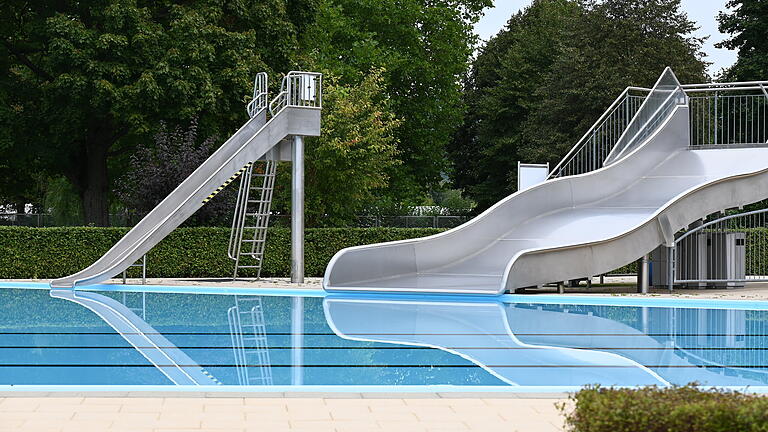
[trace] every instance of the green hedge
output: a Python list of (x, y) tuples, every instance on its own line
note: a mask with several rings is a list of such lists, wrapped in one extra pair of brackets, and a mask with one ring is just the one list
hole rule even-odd
[[(66, 276), (82, 269), (94, 262), (127, 232), (127, 228), (68, 227), (50, 228), (0, 227), (0, 278), (15, 279), (35, 278), (46, 279)], [(226, 228), (210, 227), (178, 228), (148, 253), (147, 271), (149, 277), (231, 277), (234, 265), (227, 255), (230, 230)], [(305, 230), (305, 275), (310, 276), (322, 276), (329, 260), (340, 249), (350, 246), (427, 236), (443, 231), (438, 229), (381, 228), (320, 228)], [(290, 269), (290, 230), (285, 228), (269, 228), (264, 265), (262, 277), (288, 277)]]
[(566, 416), (567, 431), (576, 432), (737, 432), (768, 432), (768, 398), (734, 392), (718, 391), (702, 391), (692, 386), (666, 388), (649, 387), (638, 389), (611, 389), (596, 387), (588, 388), (580, 391), (571, 397), (573, 404), (564, 404), (561, 408)]

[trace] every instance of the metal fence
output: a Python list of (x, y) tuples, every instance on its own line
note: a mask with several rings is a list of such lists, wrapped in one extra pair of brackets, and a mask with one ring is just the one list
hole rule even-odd
[[(690, 146), (698, 148), (732, 146), (768, 145), (768, 81), (749, 82), (692, 84), (680, 86), (688, 99), (690, 128)], [(647, 125), (634, 119), (651, 90), (637, 87), (628, 87), (553, 169), (549, 175), (549, 179), (591, 172), (603, 167), (608, 157), (620, 141), (628, 126), (633, 123), (645, 125), (643, 134), (638, 135), (640, 139), (653, 131), (655, 124)], [(656, 116), (657, 123), (664, 116)]]
[(745, 282), (768, 281), (768, 216), (768, 208), (744, 213), (723, 216), (684, 231), (676, 238), (674, 247), (670, 253), (669, 268), (671, 284), (698, 287), (716, 286), (721, 287), (734, 287), (743, 286)]
[[(404, 216), (358, 216), (353, 226), (361, 228), (378, 227), (413, 228), (453, 228), (466, 222), (472, 217), (464, 215), (408, 215)], [(54, 227), (59, 226), (81, 226), (83, 224), (60, 222), (52, 214), (0, 214), (0, 226)], [(131, 213), (109, 214), (110, 225), (117, 227), (130, 227), (141, 221), (142, 215)], [(290, 226), (290, 215), (271, 214), (270, 219), (270, 226)]]
[(606, 111), (550, 173), (549, 178), (554, 178), (580, 174), (596, 170), (602, 167), (605, 160), (641, 106), (649, 90), (644, 88), (628, 87), (611, 105)]
[(765, 145), (768, 140), (768, 96), (760, 92), (749, 94), (723, 94), (721, 90), (711, 95), (697, 96), (690, 96), (689, 101), (691, 117), (691, 146), (754, 145)]

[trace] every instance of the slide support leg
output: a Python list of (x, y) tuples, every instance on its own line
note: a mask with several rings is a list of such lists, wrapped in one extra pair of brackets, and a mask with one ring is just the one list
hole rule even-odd
[(292, 143), (292, 185), (291, 234), (291, 283), (304, 283), (304, 138), (301, 136), (293, 136)]

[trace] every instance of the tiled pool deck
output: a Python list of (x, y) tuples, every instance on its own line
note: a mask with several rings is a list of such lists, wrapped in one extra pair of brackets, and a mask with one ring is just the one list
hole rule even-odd
[(555, 404), (565, 399), (505, 397), (441, 397), (436, 394), (410, 395), (406, 398), (390, 395), (347, 394), (330, 398), (316, 397), (253, 398), (233, 397), (59, 397), (19, 396), (0, 398), (0, 431), (124, 431), (129, 432), (234, 431), (348, 432), (389, 431), (395, 432), (458, 431), (551, 432), (564, 430), (562, 418)]

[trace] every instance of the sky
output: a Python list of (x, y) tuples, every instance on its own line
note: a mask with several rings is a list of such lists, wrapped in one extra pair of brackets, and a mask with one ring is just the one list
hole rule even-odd
[[(691, 20), (697, 23), (700, 29), (694, 33), (698, 37), (709, 36), (702, 49), (706, 54), (706, 60), (713, 63), (709, 68), (710, 75), (714, 75), (722, 69), (731, 66), (736, 60), (737, 55), (735, 51), (714, 48), (714, 44), (727, 38), (718, 31), (716, 18), (719, 11), (726, 10), (725, 6), (726, 0), (682, 0), (683, 8)], [(486, 11), (484, 16), (475, 27), (476, 32), (483, 40), (487, 40), (503, 28), (510, 16), (529, 4), (531, 0), (495, 0), (495, 7)]]

